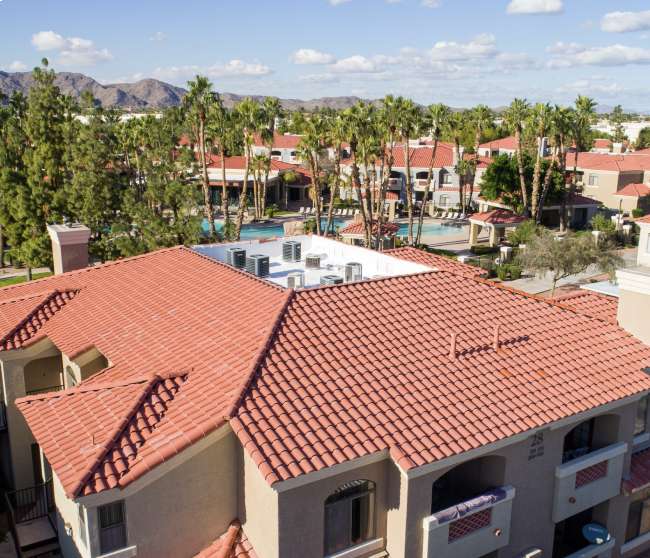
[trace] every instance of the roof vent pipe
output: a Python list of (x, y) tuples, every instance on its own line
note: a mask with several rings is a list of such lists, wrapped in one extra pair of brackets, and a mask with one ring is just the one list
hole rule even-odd
[(455, 333), (451, 333), (449, 357), (453, 359), (457, 359), (457, 334)]

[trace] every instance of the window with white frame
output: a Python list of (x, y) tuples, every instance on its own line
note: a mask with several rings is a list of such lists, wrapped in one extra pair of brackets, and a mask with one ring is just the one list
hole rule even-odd
[(127, 546), (127, 539), (124, 501), (113, 502), (113, 503), (98, 507), (100, 541), (100, 553), (105, 554), (123, 548)]
[(357, 545), (372, 539), (375, 535), (374, 518), (375, 482), (364, 480), (357, 480), (343, 485), (328, 497), (325, 503), (325, 555), (327, 556)]
[(588, 178), (588, 184), (591, 186), (598, 186), (598, 175), (592, 174), (590, 174)]

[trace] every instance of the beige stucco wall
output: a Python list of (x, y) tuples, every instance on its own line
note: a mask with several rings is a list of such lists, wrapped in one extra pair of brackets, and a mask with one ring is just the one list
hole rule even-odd
[(643, 294), (620, 289), (619, 292), (618, 317), (618, 323), (626, 330), (645, 343), (650, 345), (650, 296)]
[[(91, 554), (88, 542), (88, 534), (86, 533), (85, 543), (80, 535), (79, 506), (75, 501), (68, 498), (58, 478), (53, 474), (53, 481), (54, 493), (57, 510), (56, 516), (57, 520), (57, 529), (59, 537), (59, 542), (63, 556), (66, 558), (90, 558)], [(83, 513), (87, 513), (84, 508)]]
[(260, 558), (279, 558), (280, 554), (279, 547), (279, 515), (278, 494), (265, 480), (257, 467), (248, 454), (242, 451), (239, 456), (243, 471), (243, 477), (240, 481), (242, 487), (239, 500), (239, 518), (248, 537)]
[[(231, 433), (157, 480), (125, 499), (127, 522), (128, 546), (137, 545), (137, 558), (157, 558), (162, 556), (191, 557), (224, 532), (230, 523), (237, 515), (237, 473), (238, 467), (235, 436)], [(97, 507), (88, 511), (92, 518), (90, 523), (97, 526)]]
[(62, 360), (60, 355), (53, 356), (36, 359), (29, 362), (24, 366), (25, 386), (26, 392), (44, 389), (62, 385)]
[[(643, 181), (643, 171), (628, 171), (622, 172), (595, 170), (583, 169), (584, 174), (583, 179), (583, 191), (584, 195), (602, 202), (607, 208), (618, 209), (621, 197), (616, 195), (616, 192), (629, 184), (635, 183), (639, 183)], [(592, 186), (589, 185), (589, 175), (594, 175), (598, 177), (598, 185)]]
[(388, 460), (380, 461), (309, 484), (279, 493), (279, 545), (281, 558), (322, 558), (324, 549), (324, 501), (339, 487), (347, 482), (363, 479), (376, 482), (375, 505), (375, 532), (377, 538), (386, 538), (386, 528), (387, 510), (394, 510), (400, 506), (399, 499), (395, 499), (396, 493), (388, 490)]

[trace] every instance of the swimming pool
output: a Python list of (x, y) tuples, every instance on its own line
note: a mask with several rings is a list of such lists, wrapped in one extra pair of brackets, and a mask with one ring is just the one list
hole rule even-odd
[[(279, 237), (284, 236), (284, 230), (282, 222), (275, 222), (267, 224), (243, 224), (240, 236), (242, 240), (262, 239), (266, 238)], [(422, 232), (422, 236), (450, 236), (459, 234), (459, 228), (455, 226), (444, 226), (439, 223), (433, 222), (424, 222)], [(351, 220), (334, 219), (334, 228), (344, 226), (352, 221)], [(408, 227), (406, 223), (401, 223), (398, 234), (406, 236), (408, 233)], [(222, 227), (222, 220), (215, 220), (215, 225), (218, 232)], [(204, 219), (202, 226), (204, 232), (208, 233), (208, 221)], [(417, 221), (414, 225), (414, 235), (417, 230)], [(324, 219), (323, 228), (327, 222)]]

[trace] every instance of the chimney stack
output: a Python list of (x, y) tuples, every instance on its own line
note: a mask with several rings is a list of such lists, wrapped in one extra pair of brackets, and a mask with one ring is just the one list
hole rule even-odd
[(619, 297), (617, 318), (619, 325), (643, 342), (650, 345), (650, 322), (648, 318), (650, 314), (650, 221), (638, 220), (637, 224), (640, 228), (636, 267), (621, 269), (617, 270), (617, 279), (619, 290)]
[(60, 225), (58, 224), (47, 226), (48, 232), (51, 238), (54, 267), (54, 273), (58, 275), (66, 272), (84, 268), (88, 266), (89, 261), (88, 256), (88, 246), (90, 234), (90, 229), (83, 225), (77, 223)]

